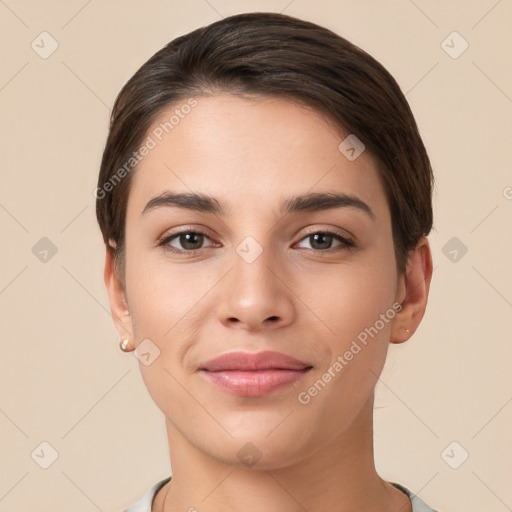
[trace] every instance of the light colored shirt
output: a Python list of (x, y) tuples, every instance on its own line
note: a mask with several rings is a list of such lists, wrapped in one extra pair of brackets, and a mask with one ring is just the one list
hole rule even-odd
[[(166, 483), (170, 481), (171, 477), (165, 479), (158, 482), (154, 485), (143, 495), (141, 499), (127, 509), (122, 512), (151, 512), (151, 508), (153, 500), (157, 493)], [(439, 512), (432, 508), (423, 501), (415, 494), (401, 484), (390, 482), (393, 485), (406, 494), (410, 499), (412, 503), (412, 508), (413, 512)]]

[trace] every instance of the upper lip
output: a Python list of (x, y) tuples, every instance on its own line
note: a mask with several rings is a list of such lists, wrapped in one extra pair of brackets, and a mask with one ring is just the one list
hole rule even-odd
[(233, 352), (225, 353), (208, 361), (198, 368), (201, 370), (214, 371), (232, 370), (251, 371), (273, 369), (302, 370), (312, 366), (309, 364), (282, 353), (271, 351), (264, 351), (253, 353), (237, 351)]

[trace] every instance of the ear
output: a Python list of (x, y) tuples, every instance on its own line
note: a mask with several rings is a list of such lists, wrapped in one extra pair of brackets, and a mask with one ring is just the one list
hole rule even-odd
[[(123, 287), (115, 271), (115, 253), (109, 249), (105, 244), (106, 254), (104, 272), (104, 280), (109, 299), (112, 317), (116, 328), (121, 338), (130, 340), (129, 346), (134, 344), (133, 335), (132, 321), (129, 310)], [(113, 240), (109, 240), (109, 244), (115, 248), (116, 244)]]
[(415, 248), (411, 251), (407, 262), (406, 271), (406, 275), (401, 277), (396, 299), (402, 305), (402, 309), (398, 312), (392, 322), (391, 331), (391, 337), (390, 341), (393, 343), (402, 343), (408, 340), (413, 334), (419, 325), (425, 313), (432, 275), (432, 258), (428, 238), (422, 237)]

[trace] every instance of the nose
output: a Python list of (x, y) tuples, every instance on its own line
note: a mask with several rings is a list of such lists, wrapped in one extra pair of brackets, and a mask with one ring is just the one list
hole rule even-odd
[(219, 301), (217, 309), (219, 319), (226, 327), (242, 329), (252, 332), (262, 332), (269, 329), (275, 329), (283, 327), (293, 322), (296, 314), (293, 289), (288, 273), (284, 271), (283, 265), (279, 265), (268, 250), (264, 250), (255, 261), (249, 262), (245, 260), (235, 252), (233, 257), (231, 270), (222, 282), (219, 291)]

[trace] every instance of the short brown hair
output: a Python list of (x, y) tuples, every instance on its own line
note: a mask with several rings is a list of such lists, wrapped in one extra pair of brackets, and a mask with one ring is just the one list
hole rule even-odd
[[(123, 172), (123, 179), (113, 182), (116, 173), (140, 145), (156, 117), (165, 109), (190, 96), (210, 96), (222, 91), (238, 95), (251, 94), (289, 98), (314, 108), (333, 119), (361, 141), (377, 161), (379, 176), (384, 186), (390, 210), (398, 275), (405, 274), (408, 255), (422, 236), (429, 234), (433, 224), (432, 201), (433, 175), (429, 159), (407, 100), (394, 79), (384, 67), (366, 52), (333, 32), (316, 24), (282, 14), (258, 12), (235, 15), (195, 30), (171, 41), (148, 60), (123, 87), (115, 101), (111, 115), (109, 132), (101, 163), (97, 191), (96, 214), (105, 242), (111, 251), (115, 251), (116, 272), (124, 285), (124, 245), (126, 208), (132, 172)], [(109, 245), (109, 238), (116, 242), (116, 250)]]

